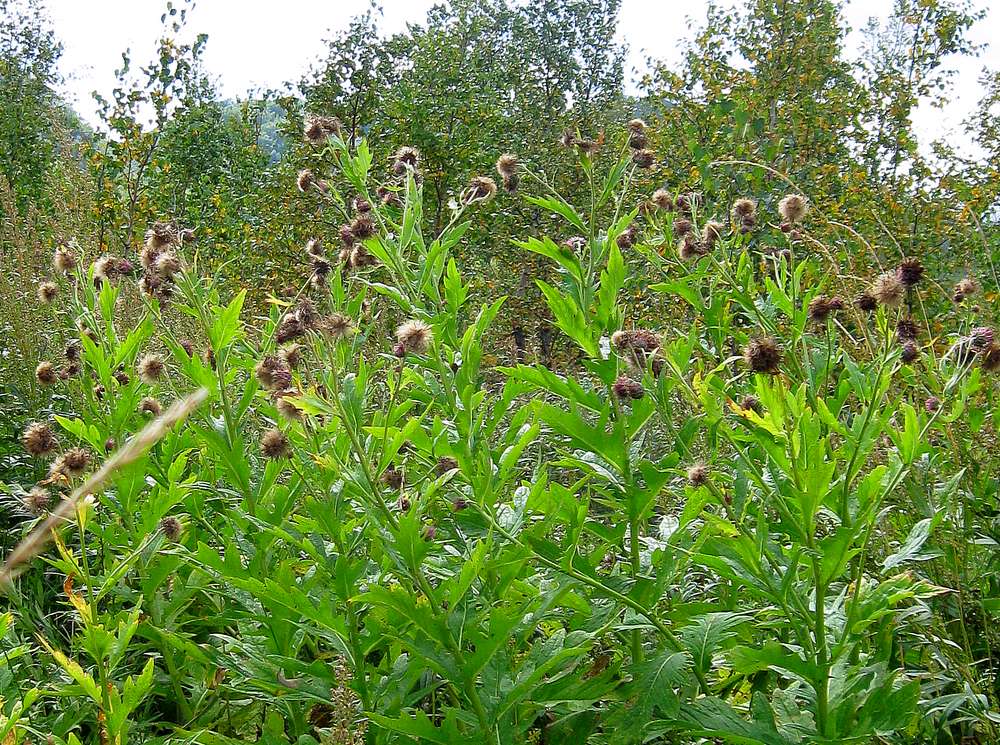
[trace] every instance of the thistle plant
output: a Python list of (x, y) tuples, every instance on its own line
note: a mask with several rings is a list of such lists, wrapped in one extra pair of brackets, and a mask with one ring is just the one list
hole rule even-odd
[[(970, 600), (950, 592), (956, 571), (969, 571), (968, 542), (983, 529), (969, 498), (987, 477), (962, 470), (971, 454), (946, 448), (984, 405), (1000, 353), (989, 329), (969, 318), (945, 340), (921, 311), (933, 291), (920, 261), (908, 256), (865, 281), (828, 272), (834, 249), (812, 238), (809, 221), (825, 219), (799, 191), (743, 197), (726, 206), (664, 184), (644, 195), (655, 160), (642, 120), (630, 121), (619, 146), (571, 130), (563, 136), (587, 188), (579, 205), (560, 195), (531, 163), (509, 152), (497, 158), (496, 175), (471, 174), (438, 232), (423, 217), (421, 153), (404, 144), (386, 164), (375, 164), (366, 140), (349, 145), (334, 118), (307, 118), (303, 135), (313, 148), (288, 190), (316, 210), (316, 234), (301, 249), (295, 289), (255, 307), (204, 266), (198, 234), (168, 219), (150, 226), (135, 259), (103, 256), (86, 265), (81, 248), (60, 247), (37, 297), (68, 331), (64, 357), (35, 373), (54, 389), (64, 386), (75, 411), (33, 421), (21, 440), (38, 465), (38, 483), (23, 485), (26, 532), (43, 524), (56, 549), (30, 561), (8, 589), (12, 611), (0, 617), (3, 681), (7, 732), (59, 742), (175, 741), (672, 743), (945, 742), (992, 732), (994, 697), (968, 626)], [(563, 221), (557, 235), (525, 235), (512, 247), (551, 259), (559, 280), (537, 282), (554, 321), (576, 355), (563, 367), (491, 364), (504, 297), (478, 303), (453, 256), (479, 209), (498, 199), (521, 199)], [(203, 388), (207, 400), (128, 463), (113, 455), (179, 399)], [(69, 523), (44, 519), (65, 495), (85, 492)], [(647, 292), (662, 313), (645, 315), (628, 299)]]

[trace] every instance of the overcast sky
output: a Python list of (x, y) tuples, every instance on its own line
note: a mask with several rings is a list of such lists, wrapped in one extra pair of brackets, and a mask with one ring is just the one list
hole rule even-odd
[[(209, 34), (204, 62), (225, 97), (238, 97), (253, 89), (277, 88), (289, 81), (297, 81), (324, 52), (324, 40), (368, 6), (368, 0), (212, 0), (199, 0), (188, 21), (190, 30)], [(121, 64), (121, 51), (131, 48), (135, 62), (144, 63), (150, 58), (160, 31), (159, 17), (164, 7), (163, 0), (47, 0), (57, 35), (65, 46), (61, 64), (67, 94), (80, 114), (95, 122), (91, 92), (96, 90), (107, 96), (114, 85), (113, 71)], [(630, 47), (629, 67), (633, 78), (644, 69), (646, 57), (677, 61), (677, 40), (690, 34), (688, 18), (699, 25), (704, 17), (705, 0), (623, 0), (619, 35)], [(995, 44), (975, 60), (961, 62), (953, 93), (954, 103), (942, 112), (922, 106), (914, 120), (924, 148), (933, 138), (949, 138), (954, 142), (964, 141), (960, 125), (982, 96), (978, 80), (981, 67), (1000, 68), (1000, 44)], [(383, 0), (384, 14), (382, 27), (387, 33), (403, 29), (408, 22), (422, 22), (431, 0)], [(893, 0), (850, 0), (845, 17), (854, 31), (847, 40), (849, 54), (857, 48), (859, 32), (869, 17), (885, 18)], [(974, 41), (989, 42), (987, 28), (1000, 21), (1000, 0), (974, 0), (976, 6), (988, 9), (989, 17), (975, 30)]]

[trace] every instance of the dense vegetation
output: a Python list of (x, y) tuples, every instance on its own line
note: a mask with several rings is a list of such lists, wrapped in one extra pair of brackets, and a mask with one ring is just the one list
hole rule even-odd
[(183, 42), (187, 8), (168, 5), (153, 61), (135, 71), (127, 54), (112, 98), (97, 100), (103, 126), (91, 132), (56, 96), (59, 43), (37, 3), (0, 0), (0, 251), (0, 483), (1, 487), (0, 740), (5, 743), (750, 743), (986, 743), (1000, 741), (995, 620), (1000, 611), (997, 290), (1000, 77), (984, 72), (986, 96), (966, 130), (975, 158), (941, 143), (918, 150), (910, 116), (919, 101), (947, 101), (950, 55), (975, 53), (967, 34), (984, 16), (961, 2), (899, 0), (887, 24), (869, 27), (860, 60), (846, 58), (840, 5), (821, 0), (711, 8), (676, 69), (658, 66), (628, 95), (615, 1), (453, 2), (396, 37), (379, 35), (376, 12), (354, 20), (295, 88), (237, 103), (219, 100), (199, 63), (207, 38)]

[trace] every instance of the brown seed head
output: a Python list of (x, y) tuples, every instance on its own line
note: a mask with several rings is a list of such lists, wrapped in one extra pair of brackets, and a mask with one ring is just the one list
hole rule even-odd
[(48, 361), (42, 361), (37, 366), (35, 370), (35, 376), (37, 381), (43, 385), (53, 385), (58, 379), (58, 375), (52, 363)]
[(155, 417), (160, 415), (162, 411), (162, 407), (159, 401), (153, 397), (144, 397), (139, 403), (138, 408), (139, 412), (143, 414)]
[(352, 234), (356, 240), (362, 241), (372, 237), (376, 234), (375, 224), (369, 215), (365, 214), (360, 214), (355, 217), (350, 226)]
[(613, 393), (620, 399), (627, 399), (638, 400), (644, 397), (645, 393), (642, 383), (623, 375), (617, 378), (612, 387)]
[(91, 462), (91, 457), (89, 452), (85, 449), (81, 447), (76, 447), (68, 450), (61, 456), (60, 472), (71, 478), (81, 476), (87, 469)]
[(60, 246), (55, 250), (53, 258), (53, 268), (58, 273), (68, 274), (76, 268), (77, 264), (77, 258), (75, 253), (67, 246)]
[(148, 385), (153, 385), (160, 381), (164, 377), (165, 371), (165, 365), (162, 357), (156, 354), (148, 354), (141, 358), (137, 366), (137, 372), (141, 380)]
[(691, 220), (683, 217), (675, 220), (673, 224), (674, 233), (678, 236), (684, 236), (690, 234), (693, 228), (693, 224)]
[(50, 492), (45, 488), (40, 486), (36, 486), (22, 496), (22, 505), (29, 514), (36, 516), (43, 514), (51, 507), (52, 499)]
[(691, 486), (696, 488), (707, 483), (709, 476), (709, 468), (703, 463), (696, 463), (689, 468), (687, 472), (687, 478), (688, 482)]
[(278, 413), (285, 419), (289, 421), (301, 421), (303, 418), (303, 412), (296, 406), (292, 400), (293, 396), (289, 394), (279, 396), (275, 404)]
[(778, 374), (783, 355), (782, 351), (776, 340), (771, 337), (761, 337), (750, 340), (744, 351), (744, 360), (753, 372), (764, 374)]
[(710, 220), (703, 225), (703, 231), (702, 241), (706, 249), (711, 249), (715, 244), (717, 240), (721, 237), (725, 227), (721, 222)]
[(269, 459), (279, 459), (288, 457), (290, 453), (290, 445), (287, 436), (279, 429), (273, 428), (266, 431), (262, 437), (260, 443), (260, 448), (263, 455)]
[(298, 174), (296, 182), (298, 189), (302, 192), (307, 192), (310, 188), (316, 184), (316, 178), (312, 171), (308, 169), (303, 169)]
[(33, 422), (27, 426), (22, 435), (22, 443), (25, 450), (33, 457), (42, 457), (52, 454), (58, 447), (58, 442), (50, 426), (43, 422)]
[(424, 354), (429, 348), (433, 335), (431, 327), (419, 319), (412, 319), (400, 325), (396, 331), (396, 340), (405, 353)]
[(898, 307), (903, 301), (905, 294), (905, 288), (896, 271), (888, 271), (879, 275), (873, 283), (869, 291), (872, 296), (882, 305), (886, 307)]
[(176, 542), (180, 537), (182, 530), (182, 525), (179, 519), (173, 516), (167, 516), (162, 519), (159, 524), (159, 530), (169, 542)]
[(907, 257), (902, 260), (897, 269), (898, 276), (903, 285), (908, 288), (916, 286), (921, 280), (925, 272), (925, 268), (919, 259), (914, 257)]
[(825, 295), (820, 294), (814, 297), (810, 302), (808, 306), (808, 316), (813, 322), (820, 323), (825, 323), (831, 314), (830, 299)]
[(808, 202), (805, 197), (797, 194), (788, 194), (779, 203), (778, 208), (778, 212), (785, 222), (793, 224), (801, 222), (806, 215), (809, 207)]
[(330, 336), (335, 342), (349, 338), (354, 332), (354, 325), (351, 318), (341, 313), (334, 313), (324, 319), (321, 327), (323, 332)]
[(633, 150), (632, 161), (638, 168), (648, 168), (652, 167), (655, 161), (655, 153), (651, 150), (645, 148)]
[(673, 200), (670, 194), (664, 189), (657, 189), (652, 195), (650, 201), (659, 209), (668, 211), (673, 209)]
[(901, 342), (914, 341), (919, 337), (919, 328), (917, 324), (912, 318), (906, 317), (901, 317), (897, 323), (896, 328), (897, 339)]
[(37, 296), (40, 302), (44, 304), (49, 304), (54, 301), (58, 294), (58, 286), (54, 283), (50, 281), (44, 281), (38, 285), (37, 292)]
[(471, 179), (467, 187), (461, 195), (461, 200), (463, 204), (469, 204), (481, 201), (488, 201), (496, 194), (497, 188), (495, 181), (492, 178), (484, 176), (476, 176)]
[(643, 133), (647, 126), (644, 120), (637, 118), (632, 118), (627, 124), (628, 130), (632, 133)]
[(735, 222), (741, 222), (748, 218), (753, 218), (756, 213), (757, 206), (755, 200), (748, 198), (739, 198), (734, 201), (731, 212)]
[(518, 159), (516, 155), (508, 153), (500, 156), (496, 164), (496, 170), (501, 177), (505, 179), (512, 176), (516, 176), (516, 172), (518, 163)]
[(452, 470), (458, 469), (459, 467), (458, 461), (451, 457), (445, 456), (438, 459), (435, 468), (436, 474), (440, 476), (445, 474)]
[(993, 373), (1000, 371), (1000, 344), (992, 343), (980, 353), (981, 364), (984, 370)]

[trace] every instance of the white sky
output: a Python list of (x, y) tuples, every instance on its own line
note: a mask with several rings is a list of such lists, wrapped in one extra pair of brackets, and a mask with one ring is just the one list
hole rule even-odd
[[(365, 0), (200, 0), (189, 17), (188, 29), (209, 34), (204, 60), (207, 70), (214, 76), (223, 96), (236, 98), (255, 88), (277, 88), (287, 81), (297, 81), (324, 52), (323, 40), (369, 6)], [(94, 105), (90, 95), (95, 89), (108, 97), (114, 85), (114, 71), (121, 63), (121, 51), (130, 47), (134, 63), (144, 64), (151, 56), (161, 28), (158, 20), (165, 6), (164, 0), (46, 0), (56, 31), (65, 48), (61, 63), (67, 94), (79, 113), (94, 123)], [(677, 60), (676, 44), (704, 19), (705, 0), (623, 0), (619, 34), (630, 46), (629, 70), (645, 70), (645, 58)], [(986, 49), (978, 59), (961, 62), (952, 93), (953, 103), (942, 112), (923, 105), (913, 117), (923, 148), (933, 139), (949, 138), (953, 142), (965, 141), (959, 126), (980, 99), (979, 72), (984, 66), (1000, 69), (1000, 44)], [(381, 25), (384, 32), (403, 30), (408, 22), (422, 22), (432, 0), (383, 0), (384, 16)], [(862, 28), (869, 17), (886, 17), (893, 0), (850, 0), (845, 17), (854, 30)], [(988, 30), (1000, 17), (1000, 0), (973, 0), (991, 13), (973, 32), (976, 42), (988, 42)], [(848, 36), (848, 53), (857, 47), (859, 33)]]

